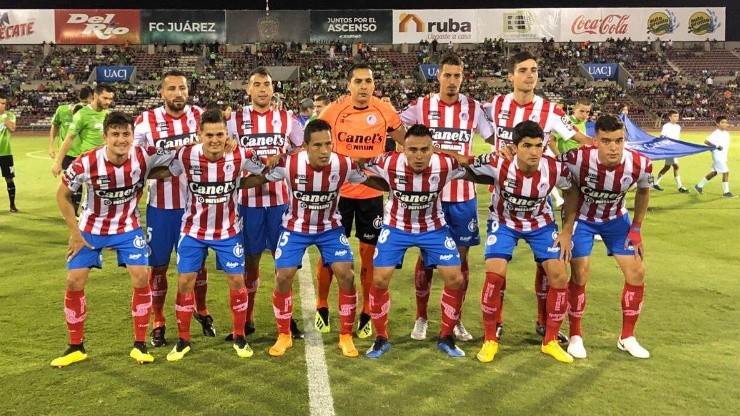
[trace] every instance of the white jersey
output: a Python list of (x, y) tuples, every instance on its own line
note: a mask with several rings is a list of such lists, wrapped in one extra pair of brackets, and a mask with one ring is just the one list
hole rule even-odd
[(717, 149), (712, 150), (712, 156), (714, 161), (721, 162), (727, 162), (728, 158), (730, 143), (730, 133), (725, 130), (716, 129), (706, 140), (716, 147), (722, 147), (722, 151)]
[(661, 135), (668, 138), (678, 140), (680, 139), (681, 130), (681, 126), (677, 124), (668, 122), (664, 124), (661, 131)]

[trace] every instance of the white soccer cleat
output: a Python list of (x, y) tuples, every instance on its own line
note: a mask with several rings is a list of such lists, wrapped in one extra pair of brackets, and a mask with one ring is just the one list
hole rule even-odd
[(457, 340), (465, 342), (473, 339), (473, 336), (467, 331), (462, 322), (463, 321), (459, 321), (457, 325), (453, 328), (453, 332)]
[(620, 350), (628, 352), (632, 356), (637, 358), (646, 359), (650, 357), (650, 353), (638, 343), (635, 337), (633, 336), (627, 338), (619, 340), (617, 345)]
[(584, 345), (582, 337), (577, 335), (575, 335), (570, 337), (569, 344), (567, 348), (567, 353), (574, 357), (574, 358), (583, 359), (587, 357), (587, 354)]
[(427, 319), (420, 317), (416, 320), (413, 330), (411, 332), (410, 337), (415, 340), (425, 340), (427, 335), (427, 328), (428, 326)]

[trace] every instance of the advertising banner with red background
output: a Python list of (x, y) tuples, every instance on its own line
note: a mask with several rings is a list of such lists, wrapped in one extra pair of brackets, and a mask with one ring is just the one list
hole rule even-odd
[(140, 23), (141, 19), (139, 10), (115, 9), (57, 9), (55, 13), (55, 31), (56, 43), (61, 44), (123, 44), (127, 43), (134, 44), (140, 44)]

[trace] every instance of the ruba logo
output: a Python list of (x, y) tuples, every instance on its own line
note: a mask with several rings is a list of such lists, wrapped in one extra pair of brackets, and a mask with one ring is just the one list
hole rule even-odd
[[(472, 24), (468, 21), (459, 22), (450, 18), (446, 21), (431, 21), (426, 23), (414, 13), (401, 13), (399, 16), (399, 32), (472, 32)], [(413, 23), (413, 30), (410, 30), (409, 24)]]

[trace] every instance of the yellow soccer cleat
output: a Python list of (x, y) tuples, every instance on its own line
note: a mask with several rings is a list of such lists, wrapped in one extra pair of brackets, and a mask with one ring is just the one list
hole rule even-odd
[(293, 344), (291, 334), (287, 334), (281, 333), (273, 346), (268, 351), (269, 355), (277, 357), (278, 356), (283, 356), (288, 348), (292, 348)]
[(87, 355), (83, 345), (79, 344), (77, 345), (70, 345), (67, 349), (62, 356), (55, 359), (51, 362), (51, 366), (59, 368), (65, 367), (71, 364), (82, 361), (87, 359)]
[(372, 321), (369, 314), (361, 313), (357, 328), (357, 336), (361, 339), (365, 339), (371, 337), (373, 333), (372, 326)]
[(347, 357), (356, 357), (360, 354), (354, 345), (353, 340), (351, 333), (345, 335), (340, 335), (338, 344), (338, 348), (342, 350), (342, 354)]
[(190, 342), (180, 338), (175, 346), (167, 355), (166, 359), (171, 362), (178, 361), (182, 359), (191, 349)]
[(488, 340), (484, 342), (484, 343), (480, 351), (477, 353), (476, 357), (479, 361), (483, 363), (487, 363), (493, 361), (498, 350), (499, 346), (498, 342), (493, 340)]
[(133, 359), (139, 364), (145, 364), (154, 362), (154, 358), (148, 351), (145, 342), (135, 342), (134, 346), (130, 352), (129, 356)]
[(237, 336), (233, 343), (233, 347), (236, 351), (238, 356), (242, 358), (249, 358), (253, 356), (253, 351), (247, 342), (245, 336)]
[(329, 333), (331, 329), (329, 318), (328, 308), (319, 308), (316, 312), (314, 324), (317, 331), (321, 333)]
[(574, 361), (573, 357), (564, 350), (559, 344), (557, 340), (552, 340), (547, 344), (541, 345), (541, 349), (542, 353), (549, 355), (556, 359), (557, 361), (565, 363), (571, 363)]

